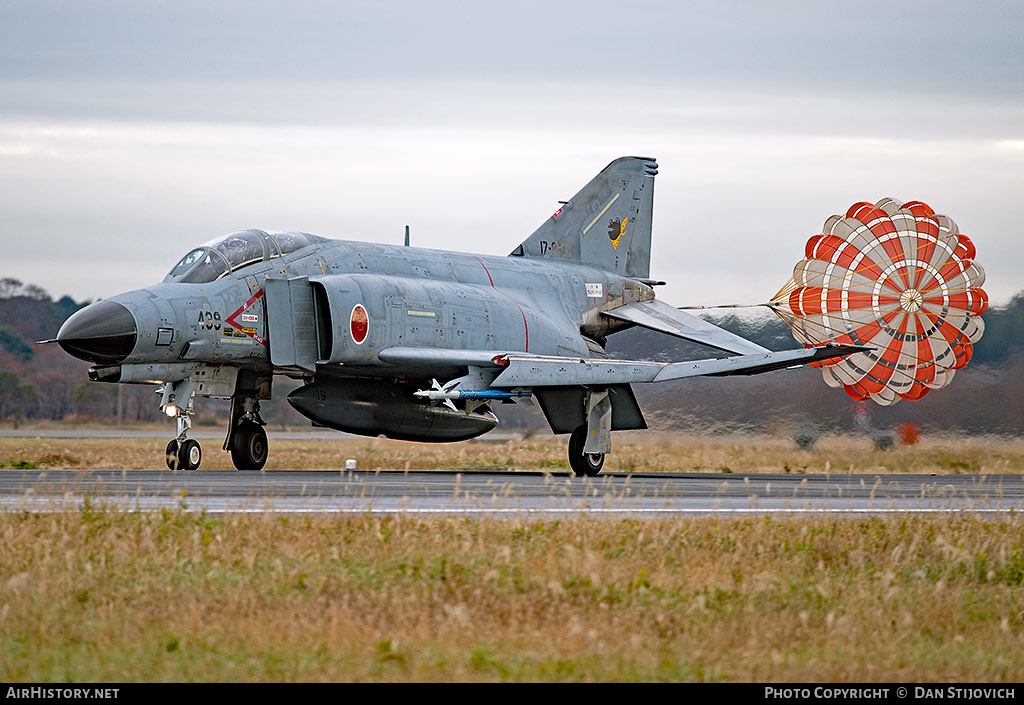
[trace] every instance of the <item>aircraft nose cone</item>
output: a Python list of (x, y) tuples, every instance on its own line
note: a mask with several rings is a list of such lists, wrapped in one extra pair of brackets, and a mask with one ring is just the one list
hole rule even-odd
[(58, 343), (67, 353), (84, 360), (102, 364), (116, 364), (125, 359), (134, 348), (137, 337), (137, 326), (134, 318), (127, 308), (115, 301), (102, 301), (91, 305), (77, 312), (67, 319), (58, 332), (56, 339)]

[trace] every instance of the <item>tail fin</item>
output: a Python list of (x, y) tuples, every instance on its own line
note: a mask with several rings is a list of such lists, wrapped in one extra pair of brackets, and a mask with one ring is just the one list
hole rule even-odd
[(655, 159), (640, 157), (622, 157), (612, 162), (566, 203), (513, 252), (510, 256), (565, 258), (595, 266), (633, 278), (644, 279), (649, 278), (654, 176), (658, 173)]

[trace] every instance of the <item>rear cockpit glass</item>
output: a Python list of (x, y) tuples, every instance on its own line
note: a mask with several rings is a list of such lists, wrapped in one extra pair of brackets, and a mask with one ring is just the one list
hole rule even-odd
[(319, 239), (304, 233), (291, 232), (285, 233), (276, 233), (272, 236), (280, 246), (281, 254), (287, 254), (298, 250), (312, 243), (315, 239)]
[(164, 281), (176, 281), (194, 283), (203, 283), (213, 281), (230, 272), (245, 266), (289, 254), (324, 239), (304, 233), (292, 232), (269, 233), (254, 229), (229, 234), (211, 241), (187, 254), (170, 272)]
[(253, 231), (245, 231), (230, 234), (207, 243), (207, 247), (218, 251), (228, 262), (230, 269), (234, 269), (255, 262), (265, 260), (265, 252), (263, 239)]

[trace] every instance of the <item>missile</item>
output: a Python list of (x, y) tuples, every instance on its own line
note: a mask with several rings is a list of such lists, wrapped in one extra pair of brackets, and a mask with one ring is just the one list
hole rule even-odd
[(533, 396), (531, 391), (514, 391), (493, 389), (481, 390), (453, 390), (433, 389), (431, 390), (422, 390), (414, 392), (414, 396), (426, 399), (433, 402), (438, 401), (470, 399), (479, 400), (495, 400), (514, 399)]

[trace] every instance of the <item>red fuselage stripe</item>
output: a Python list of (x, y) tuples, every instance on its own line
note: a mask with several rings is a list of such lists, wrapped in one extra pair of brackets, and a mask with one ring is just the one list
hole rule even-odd
[(478, 257), (474, 257), (481, 265), (487, 275), (492, 288), (514, 304), (519, 310), (523, 318), (525, 339), (525, 352), (529, 352), (529, 335), (527, 318), (520, 305), (513, 299), (495, 286), (492, 278), (486, 266)]

